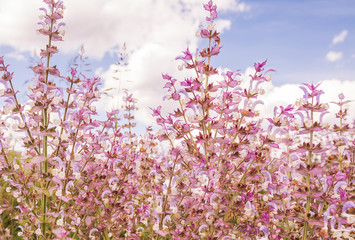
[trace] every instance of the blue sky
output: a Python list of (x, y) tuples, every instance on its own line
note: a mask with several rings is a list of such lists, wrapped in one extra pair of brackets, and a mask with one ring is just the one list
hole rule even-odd
[[(317, 81), (332, 78), (352, 80), (355, 72), (355, 24), (355, 1), (348, 0), (322, 1), (290, 1), (280, 0), (256, 1), (246, 1), (251, 6), (251, 10), (244, 14), (229, 14), (225, 17), (231, 19), (232, 23), (231, 29), (223, 34), (224, 40), (224, 48), (228, 50), (223, 53), (223, 61), (235, 63), (231, 67), (245, 67), (253, 61), (268, 58), (269, 64), (277, 69), (274, 79), (274, 84), (279, 85), (290, 82), (295, 83)], [(331, 51), (342, 53), (342, 58), (332, 62), (326, 59), (326, 54)], [(332, 45), (332, 39), (343, 31), (348, 31), (344, 41)]]
[[(351, 0), (232, 0), (216, 0), (219, 12), (219, 21), (216, 26), (222, 31), (221, 35), (223, 48), (220, 55), (212, 62), (217, 66), (233, 70), (238, 69), (247, 74), (254, 62), (268, 59), (268, 66), (275, 68), (277, 72), (273, 74), (272, 84), (266, 87), (270, 91), (265, 97), (267, 112), (275, 105), (294, 103), (294, 100), (303, 94), (297, 87), (303, 82), (316, 82), (323, 81), (326, 93), (325, 100), (336, 101), (338, 93), (343, 92), (347, 98), (355, 98), (355, 17), (355, 1)], [(55, 56), (53, 63), (58, 65), (65, 73), (69, 62), (77, 53), (83, 43), (88, 61), (91, 65), (92, 73), (102, 77), (105, 88), (128, 88), (138, 97), (141, 110), (140, 121), (149, 121), (150, 112), (149, 108), (162, 104), (161, 98), (164, 94), (161, 73), (168, 73), (181, 78), (185, 75), (178, 71), (175, 57), (188, 46), (192, 49), (202, 45), (194, 35), (205, 15), (201, 4), (206, 1), (196, 0), (91, 0), (67, 0), (64, 18), (66, 25), (65, 41), (59, 44), (60, 54)], [(44, 45), (46, 39), (36, 33), (39, 12), (38, 8), (43, 6), (39, 0), (0, 0), (0, 20), (2, 24), (0, 31), (0, 55), (5, 55), (5, 59), (15, 72), (15, 85), (24, 93), (24, 82), (34, 76), (28, 68), (31, 64), (31, 58), (35, 56)], [(113, 81), (114, 64), (118, 61), (119, 48), (126, 42), (129, 55), (128, 71), (120, 74), (121, 82)], [(113, 97), (101, 104), (107, 108), (116, 106), (119, 98), (116, 90), (112, 93)]]

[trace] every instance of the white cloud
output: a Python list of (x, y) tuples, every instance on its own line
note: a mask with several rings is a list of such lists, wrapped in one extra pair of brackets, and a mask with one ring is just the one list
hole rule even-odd
[(43, 43), (45, 42), (40, 40), (43, 39), (36, 34), (36, 29), (38, 29), (37, 21), (39, 23), (38, 15), (41, 14), (38, 9), (44, 5), (40, 1), (28, 0), (30, 1), (14, 0), (1, 0), (0, 17), (1, 26), (0, 31), (0, 45), (9, 45), (13, 47), (19, 51), (33, 51), (35, 47), (41, 46), (37, 43)]
[(332, 41), (332, 43), (333, 45), (339, 43), (344, 42), (344, 41), (348, 34), (348, 30), (344, 30), (337, 35), (335, 35)]
[(252, 8), (251, 7), (243, 2), (238, 4), (237, 3), (236, 9), (239, 9), (237, 10), (241, 12), (248, 11)]
[(343, 55), (344, 54), (340, 51), (341, 52), (329, 51), (326, 55), (326, 60), (331, 61), (329, 62), (334, 62), (339, 60), (342, 59)]
[[(179, 43), (185, 44), (190, 41), (201, 20), (207, 15), (202, 6), (205, 0), (174, 0), (170, 1), (162, 0), (93, 0), (89, 1), (83, 0), (65, 1), (64, 21), (66, 25), (66, 35), (63, 42), (59, 44), (60, 50), (66, 52), (73, 52), (84, 42), (88, 57), (101, 57), (112, 48), (126, 41), (130, 51), (141, 47), (148, 42), (153, 42), (166, 45), (168, 41), (172, 45)], [(45, 46), (45, 37), (36, 34), (38, 16), (43, 13), (37, 9), (45, 5), (37, 0), (1, 0), (0, 19), (2, 23), (0, 30), (0, 45), (9, 45), (20, 51), (31, 51)], [(219, 0), (218, 5), (218, 11), (247, 11), (251, 8), (244, 3), (237, 0)], [(231, 24), (225, 21), (221, 24), (226, 28)]]

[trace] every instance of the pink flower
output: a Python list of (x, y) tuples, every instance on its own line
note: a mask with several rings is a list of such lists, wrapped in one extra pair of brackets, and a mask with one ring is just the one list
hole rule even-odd
[(60, 227), (61, 228), (53, 229), (52, 231), (56, 236), (57, 238), (56, 239), (60, 240), (64, 239), (62, 240), (67, 239), (73, 239), (71, 238), (66, 237), (69, 235), (70, 231), (65, 230), (64, 228)]
[(161, 114), (161, 110), (162, 106), (158, 106), (157, 109), (153, 109), (152, 108), (153, 112), (152, 116), (160, 116)]
[(207, 4), (203, 4), (203, 6), (205, 10), (210, 12), (210, 17), (206, 17), (206, 21), (211, 21), (211, 22), (215, 19), (217, 18), (217, 6), (212, 4), (214, 3), (210, 0)]
[(6, 72), (5, 72), (2, 77), (2, 78), (5, 82), (10, 81), (12, 80), (13, 74), (14, 73)]
[(266, 59), (265, 61), (261, 63), (257, 62), (254, 64), (254, 69), (257, 71), (255, 72), (260, 72), (264, 70), (263, 66), (264, 67), (266, 65), (267, 61)]
[(186, 62), (187, 61), (193, 60), (192, 59), (192, 53), (191, 55), (190, 51), (188, 47), (186, 51), (183, 51), (184, 55), (185, 56), (182, 56), (176, 57), (176, 60), (180, 59)]
[(77, 69), (76, 68), (72, 68), (71, 71), (71, 75), (74, 77), (77, 73)]

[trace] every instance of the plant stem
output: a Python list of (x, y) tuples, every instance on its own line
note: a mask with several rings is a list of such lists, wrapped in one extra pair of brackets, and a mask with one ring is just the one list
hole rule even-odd
[[(309, 239), (308, 238), (307, 233), (309, 229), (308, 216), (308, 215), (310, 211), (311, 196), (310, 195), (310, 175), (307, 171), (306, 176), (306, 183), (308, 195), (307, 196), (306, 208), (304, 225), (303, 240)], [(313, 150), (309, 150), (308, 153), (308, 159), (307, 163), (310, 167), (312, 163), (312, 151)], [(310, 140), (309, 145), (310, 143), (310, 148), (312, 149), (313, 145), (313, 134), (314, 134), (313, 130), (310, 130)], [(314, 121), (314, 112), (312, 108), (311, 110), (311, 127), (313, 127)], [(314, 101), (314, 97), (312, 97), (312, 105), (314, 104), (313, 101)]]
[[(47, 228), (46, 216), (48, 203), (47, 200), (47, 196), (43, 190), (44, 190), (48, 187), (45, 179), (48, 172), (48, 140), (46, 135), (44, 135), (43, 138), (43, 155), (45, 158), (42, 168), (43, 177), (42, 188), (41, 211), (41, 223), (42, 233), (44, 237), (46, 236)], [(43, 122), (42, 120), (43, 127), (43, 131), (45, 132), (48, 126), (48, 106), (44, 106), (46, 107), (43, 110)], [(45, 79), (45, 84), (48, 84), (49, 71), (50, 63), (50, 53), (48, 53), (47, 56), (46, 68)], [(51, 47), (52, 35), (49, 35), (48, 46), (47, 44), (47, 49)], [(54, 20), (51, 20), (50, 31), (52, 32), (53, 28)], [(54, 11), (54, 7), (52, 7), (52, 15)], [(44, 96), (48, 97), (46, 92)]]
[[(343, 171), (343, 167), (342, 160), (343, 162), (342, 155), (342, 154), (339, 150), (339, 170), (342, 171)], [(342, 130), (343, 125), (342, 127), (343, 123), (342, 125), (343, 116), (340, 116), (339, 123), (339, 127), (340, 131), (339, 132), (340, 136), (342, 136), (342, 133), (343, 129)], [(340, 107), (340, 112), (342, 112), (342, 104)]]

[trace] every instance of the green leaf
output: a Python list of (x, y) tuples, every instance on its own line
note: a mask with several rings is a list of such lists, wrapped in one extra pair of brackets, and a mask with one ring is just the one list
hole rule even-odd
[(125, 230), (124, 230), (120, 233), (119, 237), (125, 237), (125, 235), (127, 231)]

